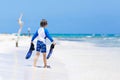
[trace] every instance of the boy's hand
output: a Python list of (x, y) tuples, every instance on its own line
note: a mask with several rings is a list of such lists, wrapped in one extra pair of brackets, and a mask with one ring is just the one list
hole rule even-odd
[(51, 43), (54, 45), (56, 45), (56, 43), (54, 42)]

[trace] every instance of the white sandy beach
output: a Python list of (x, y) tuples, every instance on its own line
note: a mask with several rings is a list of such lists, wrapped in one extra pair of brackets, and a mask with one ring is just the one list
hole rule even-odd
[[(31, 38), (30, 37), (26, 37), (24, 36), (20, 37), (19, 46), (20, 47), (16, 48), (15, 45), (16, 36), (12, 35), (5, 34), (1, 34), (0, 37), (0, 80), (120, 80), (120, 47), (97, 47), (93, 44), (92, 43), (82, 42), (66, 41), (56, 40), (57, 43), (55, 47), (54, 51), (52, 55), (48, 61), (48, 65), (52, 66), (50, 67), (52, 68), (42, 68), (38, 67), (36, 68), (32, 67), (33, 62), (33, 58), (35, 54), (35, 52), (34, 50), (32, 57), (26, 61), (25, 56), (29, 48)], [(41, 55), (37, 64), (39, 66), (43, 66), (42, 57), (42, 55)], [(49, 49), (49, 44), (48, 47)]]

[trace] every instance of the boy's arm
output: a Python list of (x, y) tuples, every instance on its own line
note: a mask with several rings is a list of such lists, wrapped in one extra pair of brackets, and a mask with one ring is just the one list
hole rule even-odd
[(52, 42), (54, 41), (52, 37), (50, 35), (47, 29), (45, 29), (45, 33), (47, 38)]
[(33, 42), (34, 40), (38, 35), (38, 31), (36, 31), (36, 32), (33, 36), (31, 41)]

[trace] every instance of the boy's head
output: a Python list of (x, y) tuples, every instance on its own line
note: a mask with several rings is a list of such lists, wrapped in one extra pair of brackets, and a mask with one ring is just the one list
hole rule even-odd
[(43, 19), (42, 19), (40, 23), (41, 28), (42, 27), (46, 27), (48, 23), (47, 24), (47, 20)]

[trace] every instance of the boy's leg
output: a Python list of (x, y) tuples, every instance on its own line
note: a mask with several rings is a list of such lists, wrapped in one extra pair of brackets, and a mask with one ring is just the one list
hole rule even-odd
[(43, 55), (44, 67), (45, 69), (47, 66), (47, 64), (46, 53), (43, 53)]
[(34, 61), (33, 66), (36, 67), (36, 64), (40, 54), (39, 52), (36, 52), (36, 54), (34, 58)]

